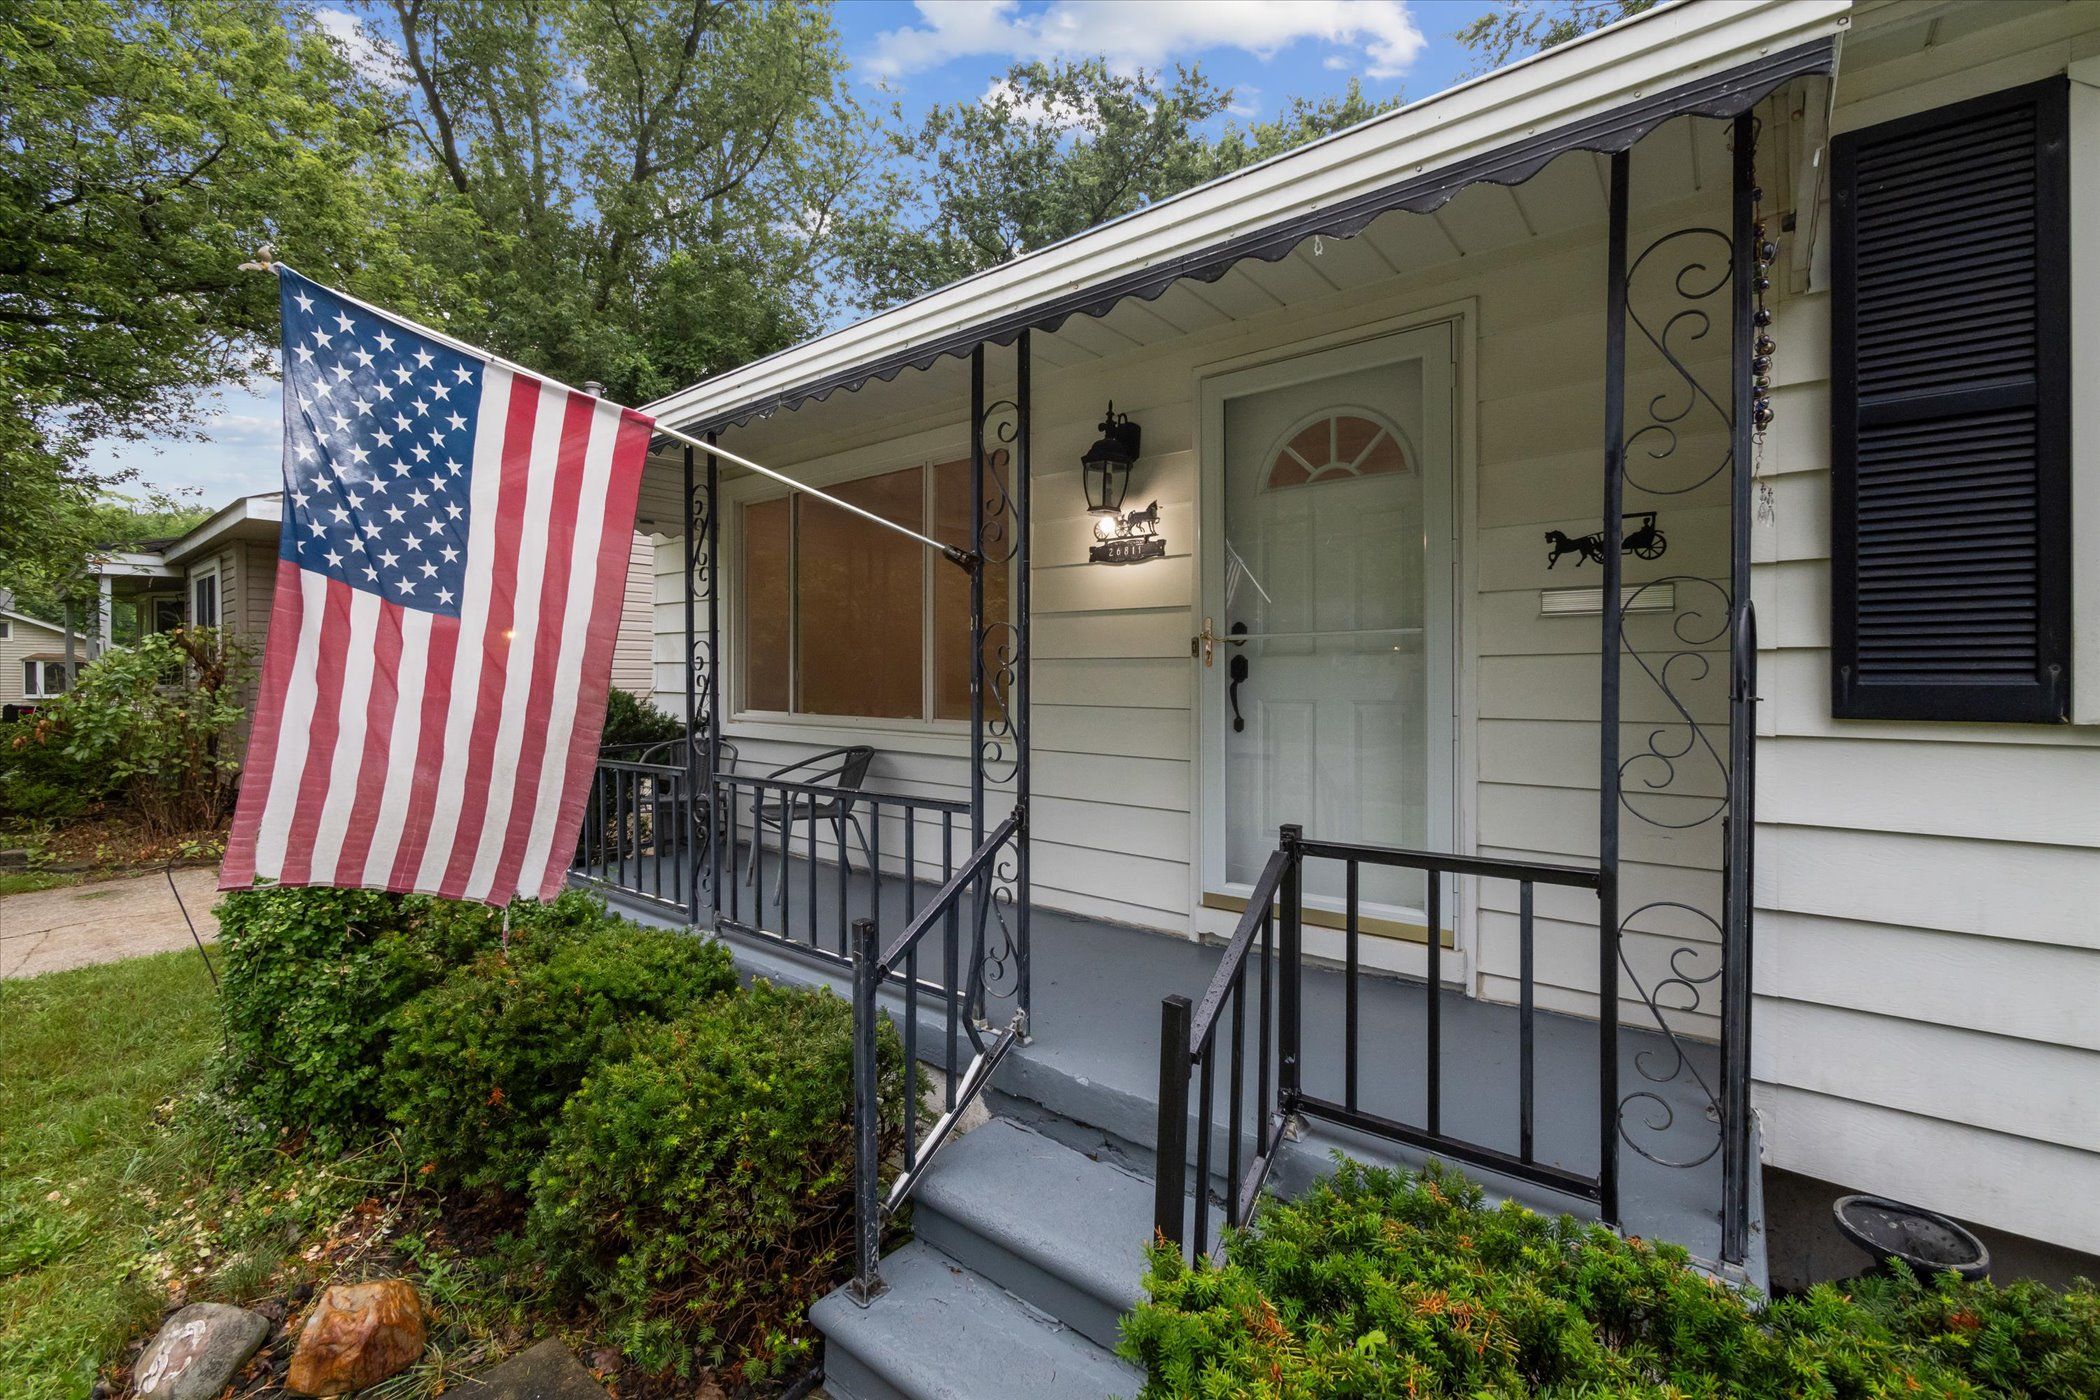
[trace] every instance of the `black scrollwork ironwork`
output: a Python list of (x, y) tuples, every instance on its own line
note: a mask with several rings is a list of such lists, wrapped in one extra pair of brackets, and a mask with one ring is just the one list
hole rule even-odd
[[(977, 756), (987, 785), (1011, 789), (1018, 779), (1026, 748), (1025, 718), (1017, 701), (1019, 680), (1028, 662), (1026, 622), (1015, 621), (1008, 608), (995, 617), (987, 608), (973, 642), (984, 702), (984, 722)], [(1027, 522), (1021, 519), (1011, 477), (1015, 463), (1014, 447), (1020, 430), (1020, 410), (1015, 400), (1003, 399), (987, 405), (982, 424), (985, 457), (981, 567), (990, 570), (1016, 561)], [(1017, 846), (1010, 844), (993, 860), (979, 901), (974, 965), (979, 1015), (983, 1013), (983, 995), (1005, 996), (1015, 991), (1019, 958), (1015, 916), (1020, 874)]]
[[(1654, 240), (1629, 266), (1625, 318), (1677, 382), (1642, 404), (1639, 423), (1625, 438), (1623, 477), (1626, 487), (1654, 496), (1685, 496), (1736, 470), (1734, 426), (1725, 391), (1716, 393), (1694, 371), (1702, 341), (1730, 326), (1735, 244), (1721, 229), (1699, 226), (1670, 231)], [(1645, 1084), (1621, 1096), (1616, 1108), (1616, 1129), (1623, 1144), (1658, 1165), (1689, 1169), (1713, 1161), (1723, 1146), (1720, 1089), (1683, 1035), (1686, 1019), (1713, 1015), (1708, 989), (1717, 995), (1723, 972), (1723, 931), (1720, 916), (1678, 898), (1644, 902), (1619, 918), (1619, 964), (1661, 1045), (1638, 1051), (1633, 1066)], [(1643, 742), (1619, 764), (1620, 809), (1646, 826), (1677, 832), (1721, 822), (1729, 812), (1732, 780), (1727, 752), (1693, 704), (1692, 691), (1713, 676), (1717, 648), (1725, 647), (1735, 613), (1730, 587), (1712, 577), (1683, 573), (1645, 581), (1632, 589), (1626, 605), (1633, 609), (1644, 594), (1669, 588), (1677, 602), (1666, 645), (1642, 649), (1627, 630), (1620, 645), (1667, 707), (1668, 718), (1647, 726)], [(1637, 922), (1664, 910), (1690, 916), (1713, 931), (1713, 940), (1683, 939), (1667, 954), (1667, 971), (1649, 985), (1627, 954), (1627, 936)], [(1688, 1101), (1700, 1107), (1696, 1127), (1681, 1121)], [(1654, 305), (1668, 297), (1676, 303), (1665, 312)], [(1710, 453), (1703, 446), (1709, 437), (1721, 446)]]
[[(1621, 806), (1649, 826), (1679, 830), (1705, 825), (1726, 813), (1730, 777), (1725, 758), (1693, 711), (1685, 691), (1712, 674), (1711, 648), (1729, 633), (1733, 611), (1727, 590), (1713, 579), (1694, 575), (1674, 575), (1641, 584), (1628, 594), (1628, 606), (1634, 606), (1648, 591), (1669, 585), (1680, 598), (1702, 589), (1711, 591), (1719, 601), (1709, 628), (1709, 614), (1700, 607), (1679, 607), (1670, 623), (1675, 645), (1664, 653), (1644, 652), (1627, 640), (1623, 650), (1649, 679), (1678, 718), (1656, 724), (1645, 736), (1645, 749), (1621, 761)], [(1693, 796), (1681, 790), (1682, 760), (1703, 752), (1720, 782), (1720, 793)], [(1638, 800), (1649, 795), (1666, 795), (1701, 804), (1690, 819), (1669, 819), (1654, 805)]]
[[(1619, 965), (1666, 1043), (1663, 1048), (1644, 1048), (1634, 1055), (1634, 1070), (1652, 1085), (1667, 1086), (1689, 1078), (1708, 1108), (1691, 1148), (1650, 1147), (1629, 1125), (1629, 1115), (1640, 1112), (1640, 1128), (1652, 1141), (1673, 1147), (1688, 1134), (1677, 1128), (1678, 1110), (1659, 1089), (1638, 1089), (1623, 1097), (1618, 1106), (1618, 1129), (1623, 1142), (1643, 1157), (1665, 1167), (1691, 1168), (1711, 1160), (1722, 1146), (1717, 1086), (1709, 1080), (1671, 1022), (1671, 1015), (1692, 1015), (1702, 1012), (1706, 988), (1717, 983), (1722, 971), (1718, 942), (1712, 946), (1685, 944), (1673, 949), (1668, 959), (1669, 975), (1647, 987), (1625, 953), (1622, 939)], [(1717, 941), (1721, 931), (1719, 921), (1706, 911), (1683, 901), (1659, 900), (1644, 904), (1627, 915), (1622, 930), (1641, 916), (1657, 910), (1676, 910), (1699, 918), (1713, 928)], [(1714, 960), (1710, 971), (1699, 972), (1690, 965), (1703, 956)], [(1710, 1128), (1712, 1142), (1703, 1140)]]
[(1003, 399), (986, 406), (983, 422), (983, 439), (986, 445), (985, 500), (979, 504), (985, 519), (982, 548), (985, 565), (1011, 563), (1020, 544), (1015, 523), (1014, 499), (1008, 479), (1013, 461), (1013, 446), (1019, 433), (1019, 408), (1014, 400)]
[[(1726, 404), (1702, 384), (1687, 362), (1692, 347), (1712, 333), (1716, 316), (1702, 304), (1725, 292), (1731, 281), (1733, 243), (1723, 230), (1700, 226), (1671, 231), (1654, 240), (1628, 267), (1626, 319), (1682, 383), (1651, 396), (1645, 407), (1646, 421), (1626, 438), (1626, 484), (1654, 496), (1686, 495), (1729, 471), (1733, 464), (1731, 416)], [(1716, 461), (1694, 469), (1694, 479), (1673, 483), (1661, 475), (1637, 474), (1632, 464), (1637, 454), (1656, 464), (1671, 463), (1684, 443), (1685, 431), (1709, 416), (1724, 445)], [(1666, 249), (1684, 252), (1685, 260), (1666, 281), (1681, 304), (1656, 328), (1638, 309), (1643, 292), (1642, 270), (1652, 260), (1667, 262)], [(1720, 253), (1710, 264), (1709, 254), (1695, 251), (1701, 244)]]
[[(691, 597), (712, 600), (716, 586), (715, 533), (715, 494), (707, 473), (691, 479), (690, 473), (686, 514), (685, 563)], [(688, 628), (688, 683), (692, 707), (688, 719), (690, 744), (711, 724), (712, 699), (718, 675), (713, 628)], [(711, 851), (696, 842), (690, 853), (693, 886), (707, 895), (711, 904), (718, 873), (718, 862), (711, 857)], [(703, 772), (696, 775), (702, 792), (712, 787), (711, 776)], [(711, 793), (704, 800), (712, 807)], [(706, 829), (715, 829), (711, 820)]]

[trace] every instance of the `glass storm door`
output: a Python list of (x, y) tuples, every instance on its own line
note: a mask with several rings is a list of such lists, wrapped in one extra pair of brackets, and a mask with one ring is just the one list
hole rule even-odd
[[(1203, 879), (1213, 903), (1245, 896), (1276, 844), (1278, 826), (1295, 821), (1316, 838), (1449, 850), (1452, 812), (1452, 608), (1451, 327), (1440, 325), (1213, 379), (1204, 389), (1207, 462), (1204, 520), (1205, 612), (1216, 640), (1203, 675)], [(1364, 867), (1361, 890), (1367, 916), (1419, 930), (1427, 897), (1418, 872)], [(1308, 902), (1337, 910), (1344, 876), (1335, 862), (1315, 862), (1306, 869)]]

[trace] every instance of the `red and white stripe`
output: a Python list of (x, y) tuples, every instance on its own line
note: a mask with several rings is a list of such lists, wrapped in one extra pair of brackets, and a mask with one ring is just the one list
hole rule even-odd
[(642, 415), (492, 364), (484, 369), (470, 490), (466, 583), (457, 620), (399, 604), (281, 560), (247, 762), (220, 888), (246, 888), (260, 881), (420, 892), (503, 904), (515, 896), (551, 898), (563, 887), (589, 790), (610, 679), (639, 482), (653, 423)]

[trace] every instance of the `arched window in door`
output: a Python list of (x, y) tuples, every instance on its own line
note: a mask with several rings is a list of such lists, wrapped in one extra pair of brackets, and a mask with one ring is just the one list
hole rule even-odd
[(1306, 418), (1281, 435), (1271, 455), (1264, 490), (1279, 490), (1331, 481), (1352, 480), (1375, 475), (1404, 473), (1412, 470), (1413, 454), (1401, 431), (1384, 416), (1364, 407), (1342, 407), (1323, 410)]

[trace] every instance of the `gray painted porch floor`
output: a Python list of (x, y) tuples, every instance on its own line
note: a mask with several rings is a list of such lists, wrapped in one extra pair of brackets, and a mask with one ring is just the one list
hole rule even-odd
[[(1031, 1036), (1006, 1057), (995, 1083), (1004, 1111), (1035, 1112), (1096, 1130), (1111, 1152), (1129, 1149), (1148, 1172), (1156, 1122), (1161, 998), (1177, 992), (1199, 1002), (1220, 960), (1219, 946), (1039, 908), (1033, 910)], [(1716, 1130), (1700, 1081), (1719, 1086), (1717, 1054), (1710, 1043), (1683, 1042), (1684, 1071), (1668, 1077), (1680, 1051), (1655, 1030), (1622, 1025), (1618, 1043), (1621, 1095), (1653, 1094), (1628, 1101), (1621, 1117), (1626, 1133), (1662, 1161), (1706, 1160), (1684, 1167), (1662, 1165), (1620, 1141), (1622, 1217), (1626, 1233), (1680, 1244), (1702, 1261), (1718, 1259), (1721, 1179)], [(1442, 991), (1444, 1132), (1506, 1152), (1517, 1151), (1520, 1047), (1517, 1009)], [(1535, 1139), (1537, 1159), (1581, 1174), (1594, 1173), (1598, 1154), (1597, 1027), (1591, 1020), (1540, 1011), (1535, 1020)], [(1359, 1103), (1369, 1112), (1419, 1125), (1424, 1113), (1425, 984), (1417, 980), (1365, 974), (1360, 991)], [(1338, 969), (1310, 964), (1305, 977), (1305, 1091), (1338, 1100), (1343, 1097), (1344, 979)], [(1280, 1163), (1273, 1184), (1290, 1193), (1340, 1149), (1361, 1160), (1418, 1164), (1422, 1154), (1316, 1122)], [(830, 950), (841, 947), (837, 867), (797, 857), (790, 864), (785, 917), (797, 941), (808, 941), (813, 876), (816, 937)], [(764, 938), (734, 933), (728, 937), (746, 973), (849, 989), (845, 972)], [(853, 918), (875, 913), (885, 944), (907, 925), (907, 900), (929, 902), (934, 886), (885, 877), (878, 907), (867, 875), (855, 871), (843, 893)], [(1547, 1211), (1594, 1217), (1594, 1206), (1462, 1163), (1490, 1192)], [(1749, 1281), (1762, 1286), (1765, 1271), (1761, 1210), (1754, 1177)], [(628, 912), (651, 923), (682, 924), (677, 913), (607, 893)], [(771, 898), (779, 857), (768, 851), (765, 923), (777, 930), (784, 914)], [(758, 901), (740, 878), (731, 896), (747, 921)], [(654, 890), (652, 856), (627, 871)], [(666, 860), (663, 889), (675, 898), (679, 862)], [(940, 1037), (922, 1022), (921, 1055), (932, 1055)], [(1223, 1122), (1224, 1073), (1220, 1065), (1218, 1122)], [(995, 1021), (1011, 1004), (995, 1000)], [(1248, 1044), (1256, 1036), (1250, 1005)]]

